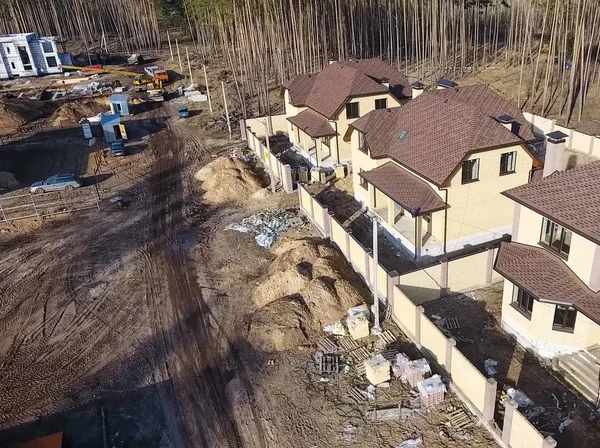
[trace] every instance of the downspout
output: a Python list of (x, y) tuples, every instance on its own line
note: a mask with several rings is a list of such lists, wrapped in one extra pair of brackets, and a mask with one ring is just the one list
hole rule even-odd
[(339, 152), (339, 137), (338, 130), (337, 121), (334, 121), (335, 127), (334, 131), (335, 131), (336, 148), (337, 158), (336, 156), (337, 162), (338, 163), (340, 163)]
[(443, 248), (445, 254), (447, 251), (447, 232), (448, 212), (448, 189), (442, 189), (445, 193), (445, 202), (446, 206), (444, 210), (444, 237)]
[(415, 246), (415, 250), (414, 259), (416, 260), (418, 257), (418, 253), (419, 251), (417, 242), (418, 238), (418, 216), (412, 215), (414, 219), (414, 228), (415, 240), (414, 242)]

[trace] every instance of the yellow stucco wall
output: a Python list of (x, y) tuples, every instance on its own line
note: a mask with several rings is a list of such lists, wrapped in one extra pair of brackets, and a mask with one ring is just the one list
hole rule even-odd
[(507, 323), (523, 337), (530, 340), (543, 351), (547, 352), (553, 349), (550, 345), (545, 348), (544, 344), (549, 344), (554, 346), (569, 347), (575, 349), (583, 349), (600, 342), (600, 327), (580, 312), (577, 313), (575, 327), (573, 333), (553, 330), (552, 326), (556, 305), (535, 301), (530, 320), (511, 305), (513, 298), (513, 284), (505, 279), (503, 294), (502, 313), (503, 320)]
[[(597, 245), (591, 241), (580, 235), (573, 233), (570, 252), (566, 263), (569, 267), (585, 284), (589, 286), (591, 278), (594, 257)], [(516, 240), (517, 242), (534, 246), (539, 246), (543, 216), (522, 205), (519, 220), (519, 227)]]
[(361, 169), (364, 171), (369, 171), (390, 161), (387, 159), (377, 160), (371, 159), (369, 155), (358, 149), (359, 143), (358, 131), (353, 131), (351, 137), (352, 173), (354, 197), (366, 206), (371, 207), (370, 199), (368, 191), (360, 185), (360, 179), (359, 174)]
[(351, 261), (359, 272), (364, 275), (366, 274), (366, 266), (365, 253), (360, 245), (352, 235), (350, 235), (349, 243), (350, 249)]
[(543, 437), (521, 413), (517, 410), (515, 410), (513, 416), (510, 438), (509, 444), (511, 448), (542, 448), (543, 444)]
[(393, 289), (393, 316), (396, 323), (398, 323), (407, 336), (413, 340), (415, 339), (416, 307), (408, 297), (396, 286)]
[[(512, 225), (514, 206), (513, 201), (501, 195), (502, 191), (527, 183), (532, 165), (532, 159), (520, 145), (477, 153), (472, 155), (468, 160), (479, 159), (479, 181), (465, 184), (461, 183), (462, 170), (460, 168), (452, 179), (448, 194), (448, 202), (450, 206), (448, 213), (448, 227), (447, 241), (450, 241), (499, 228)], [(516, 173), (499, 176), (501, 154), (517, 150)]]
[(486, 379), (466, 358), (456, 347), (452, 347), (452, 353), (451, 372), (452, 379), (455, 384), (478, 410), (483, 414), (486, 385)]
[(446, 359), (447, 339), (440, 331), (424, 314), (421, 319), (421, 343), (428, 351), (432, 353), (440, 365), (445, 365)]
[(452, 292), (466, 291), (475, 287), (475, 286), (486, 285), (487, 263), (488, 256), (487, 251), (465, 257), (452, 260), (448, 263), (448, 286)]
[(335, 242), (344, 254), (347, 255), (346, 238), (347, 233), (345, 229), (337, 222), (335, 218), (332, 217), (331, 224), (332, 222), (332, 234), (331, 238), (333, 242)]
[[(439, 298), (440, 295), (439, 272), (432, 271), (429, 269), (425, 270), (424, 269), (400, 276), (400, 289), (417, 305)], [(432, 277), (431, 273), (438, 275)]]

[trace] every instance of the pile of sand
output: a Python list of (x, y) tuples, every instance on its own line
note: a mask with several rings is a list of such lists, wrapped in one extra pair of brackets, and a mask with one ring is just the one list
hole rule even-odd
[(204, 197), (205, 203), (214, 204), (239, 203), (245, 201), (254, 193), (262, 189), (264, 185), (258, 175), (252, 170), (248, 164), (238, 159), (232, 159), (225, 157), (219, 157), (199, 170), (195, 175), (196, 179), (202, 182), (202, 188), (205, 192)]
[(347, 314), (347, 309), (363, 302), (370, 292), (357, 281), (356, 275), (342, 254), (327, 245), (324, 240), (313, 239), (282, 241), (272, 250), (277, 256), (270, 266), (266, 279), (255, 288), (253, 299), (258, 309), (254, 314), (250, 327), (249, 340), (255, 348), (265, 351), (287, 350), (306, 343), (321, 332), (325, 325), (334, 323)]
[(0, 100), (0, 132), (7, 133), (12, 132), (23, 125), (51, 115), (54, 111), (54, 107), (46, 102), (24, 98), (13, 98)]
[(63, 103), (50, 118), (51, 126), (58, 127), (77, 125), (82, 118), (90, 117), (96, 115), (101, 112), (108, 112), (108, 99), (104, 99), (104, 97), (100, 97), (97, 99), (88, 99), (76, 100)]

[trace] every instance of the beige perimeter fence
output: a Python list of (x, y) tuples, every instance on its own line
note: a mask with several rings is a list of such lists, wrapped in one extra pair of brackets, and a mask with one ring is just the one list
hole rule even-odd
[[(513, 448), (553, 448), (557, 444), (551, 436), (546, 438), (518, 411), (516, 402), (509, 399), (506, 404), (502, 431), (494, 424), (497, 384), (493, 378), (487, 378), (457, 349), (455, 340), (446, 337), (413, 301), (415, 294), (418, 302), (430, 298), (435, 298), (449, 291), (464, 290), (491, 282), (497, 275), (491, 270), (494, 257), (494, 248), (459, 260), (443, 261), (438, 265), (404, 275), (387, 271), (380, 263), (377, 267), (377, 290), (381, 299), (390, 306), (393, 320), (431, 362), (441, 370), (449, 380), (450, 387), (482, 422), (501, 446)], [(363, 247), (339, 221), (300, 184), (298, 190), (301, 210), (324, 235), (341, 251), (364, 280), (372, 287), (373, 259), (369, 250)]]

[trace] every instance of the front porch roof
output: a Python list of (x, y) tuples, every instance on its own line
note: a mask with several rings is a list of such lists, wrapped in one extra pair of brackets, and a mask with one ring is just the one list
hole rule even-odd
[(384, 165), (370, 171), (360, 173), (359, 175), (414, 216), (422, 215), (441, 210), (446, 208), (446, 204), (430, 185), (392, 162), (389, 162)]
[(495, 266), (496, 271), (513, 283), (529, 292), (540, 301), (573, 306), (595, 322), (600, 324), (600, 292), (596, 293), (588, 288), (570, 268), (557, 256), (553, 254), (547, 249), (513, 242), (509, 243), (504, 242), (500, 247)]
[(327, 136), (333, 136), (337, 134), (327, 119), (321, 115), (309, 109), (307, 109), (294, 116), (286, 119), (312, 138), (317, 138)]

